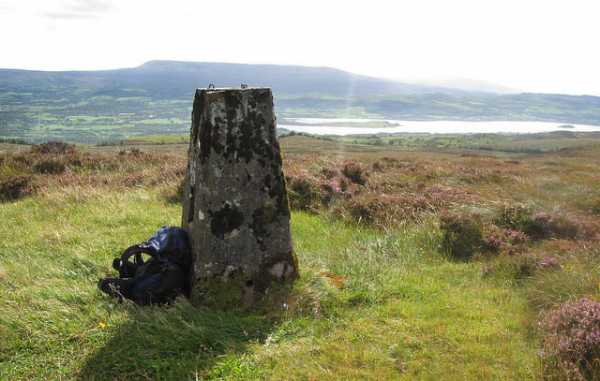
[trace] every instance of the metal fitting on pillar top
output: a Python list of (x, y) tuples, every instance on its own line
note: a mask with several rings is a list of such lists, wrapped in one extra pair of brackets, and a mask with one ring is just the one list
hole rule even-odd
[[(209, 90), (215, 90), (217, 89), (214, 83), (209, 83), (209, 84), (206, 89)], [(240, 85), (240, 89), (249, 89), (249, 85), (245, 83), (241, 83)], [(219, 88), (222, 89), (233, 89), (235, 88), (230, 88), (224, 87), (226, 88)]]

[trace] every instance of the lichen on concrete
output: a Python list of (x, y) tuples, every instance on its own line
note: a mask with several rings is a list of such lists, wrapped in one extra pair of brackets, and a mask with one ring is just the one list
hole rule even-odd
[(267, 88), (248, 88), (244, 89), (198, 89), (195, 95), (192, 117), (191, 137), (188, 155), (189, 162), (184, 195), (183, 225), (190, 234), (194, 259), (194, 277), (195, 289), (201, 294), (227, 283), (227, 289), (231, 289), (233, 284), (239, 285), (241, 298), (247, 300), (249, 295), (256, 295), (266, 292), (274, 282), (285, 283), (296, 278), (298, 271), (290, 234), (290, 216), (280, 150), (275, 131), (276, 124), (271, 90)]

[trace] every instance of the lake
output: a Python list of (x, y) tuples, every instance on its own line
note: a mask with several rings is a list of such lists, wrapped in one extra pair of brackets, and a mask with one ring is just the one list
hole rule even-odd
[(450, 134), (499, 133), (513, 134), (518, 133), (539, 133), (557, 131), (587, 132), (600, 131), (600, 126), (531, 121), (411, 121), (374, 119), (310, 118), (284, 118), (278, 123), (278, 127), (287, 129), (292, 131), (308, 133), (318, 135), (343, 135), (389, 133), (417, 133)]

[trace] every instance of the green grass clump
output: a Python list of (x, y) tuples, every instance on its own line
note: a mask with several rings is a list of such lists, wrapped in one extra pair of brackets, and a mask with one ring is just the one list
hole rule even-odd
[(44, 160), (37, 163), (32, 167), (33, 171), (38, 173), (45, 174), (57, 174), (62, 173), (66, 170), (66, 166), (63, 162), (56, 160)]
[(0, 242), (0, 379), (15, 380), (50, 379), (176, 379), (291, 379), (534, 379), (539, 372), (536, 354), (537, 345), (521, 322), (528, 316), (527, 298), (510, 284), (482, 279), (480, 263), (448, 262), (439, 250), (442, 238), (433, 220), (417, 225), (405, 225), (387, 233), (300, 212), (292, 215), (292, 229), (302, 275), (284, 301), (256, 310), (217, 311), (192, 305), (183, 298), (170, 307), (137, 307), (127, 303), (119, 304), (101, 294), (96, 287), (97, 279), (111, 273), (111, 259), (130, 244), (144, 240), (162, 224), (179, 224), (181, 207), (167, 201), (159, 191), (138, 188), (123, 192), (51, 192), (0, 205), (1, 221)]
[(516, 204), (512, 205), (503, 205), (498, 212), (495, 223), (501, 226), (521, 230), (525, 230), (530, 225), (532, 221), (533, 211), (531, 207), (521, 204)]
[(443, 237), (442, 244), (444, 251), (448, 253), (452, 258), (463, 260), (470, 260), (474, 255), (480, 251), (483, 245), (483, 228), (480, 216), (472, 214), (456, 213), (444, 213), (440, 218), (440, 228), (443, 233)]
[(538, 274), (527, 283), (525, 288), (526, 294), (531, 304), (538, 310), (549, 310), (558, 307), (560, 304), (585, 297), (589, 297), (600, 299), (600, 280), (598, 276), (600, 273), (600, 251), (596, 249), (590, 252), (579, 250), (563, 258), (560, 271), (545, 271)]
[(320, 194), (319, 189), (315, 183), (306, 177), (295, 177), (287, 179), (287, 184), (290, 207), (296, 210), (314, 210), (320, 206)]
[(13, 175), (11, 176), (5, 176), (2, 178), (0, 178), (0, 201), (9, 201), (18, 199), (26, 196), (32, 193), (33, 189), (32, 181), (30, 176), (22, 175)]
[(563, 216), (542, 212), (536, 212), (530, 207), (520, 204), (514, 205), (506, 205), (502, 207), (497, 216), (496, 221), (500, 226), (519, 230), (523, 232), (533, 239), (562, 238), (568, 238), (572, 239), (576, 238), (579, 232), (579, 226), (569, 219)]

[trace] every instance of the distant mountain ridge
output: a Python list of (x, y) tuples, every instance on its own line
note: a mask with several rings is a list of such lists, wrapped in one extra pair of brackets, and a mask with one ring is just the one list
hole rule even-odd
[(441, 86), (401, 82), (355, 74), (334, 68), (277, 65), (166, 61), (150, 61), (138, 67), (95, 71), (60, 71), (54, 72), (11, 69), (0, 69), (0, 138), (22, 138), (36, 141), (51, 138), (65, 138), (77, 141), (94, 141), (146, 134), (179, 133), (188, 129), (191, 101), (195, 89), (213, 84), (218, 87), (237, 87), (243, 83), (253, 86), (267, 86), (273, 88), (278, 117), (365, 118), (412, 120), (500, 120), (543, 121), (600, 125), (600, 97), (526, 93), (495, 93), (492, 87), (479, 83), (471, 83), (472, 91)]
[(143, 89), (148, 96), (177, 97), (190, 97), (190, 93), (194, 88), (207, 86), (212, 83), (219, 87), (234, 87), (244, 83), (251, 85), (268, 86), (283, 94), (303, 95), (317, 93), (338, 96), (350, 96), (443, 93), (453, 94), (461, 92), (456, 89), (405, 83), (359, 75), (333, 68), (283, 65), (223, 63), (210, 62), (150, 61), (134, 68), (92, 71), (36, 71), (13, 69), (0, 69), (0, 91), (20, 90), (24, 87), (43, 92), (51, 85), (77, 86), (104, 93), (127, 88)]

